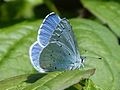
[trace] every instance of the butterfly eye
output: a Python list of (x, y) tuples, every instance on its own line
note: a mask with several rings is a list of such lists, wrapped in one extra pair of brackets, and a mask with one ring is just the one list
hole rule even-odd
[(81, 59), (81, 63), (85, 62), (84, 61), (84, 59)]
[(81, 60), (81, 63), (83, 63), (86, 58), (85, 56), (80, 56)]

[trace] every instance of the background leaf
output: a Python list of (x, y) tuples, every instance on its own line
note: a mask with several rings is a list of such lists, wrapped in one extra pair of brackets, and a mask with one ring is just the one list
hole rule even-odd
[[(113, 1), (111, 0), (107, 1), (103, 0), (82, 0), (84, 6), (97, 17), (104, 23), (102, 24), (107, 24), (113, 31), (119, 38), (120, 36), (120, 3), (118, 2)], [(97, 9), (96, 7), (97, 5)]]
[(93, 68), (93, 67), (96, 68), (96, 72), (94, 76), (95, 77), (92, 77), (93, 82), (99, 87), (106, 90), (118, 90), (120, 88), (119, 83), (120, 83), (119, 78), (120, 65), (120, 61), (119, 54), (120, 50), (117, 39), (111, 31), (105, 27), (99, 24), (89, 20), (81, 19), (82, 20), (77, 19), (79, 20), (72, 20), (76, 23), (73, 24), (72, 22), (73, 28), (75, 30), (75, 34), (77, 38), (78, 42), (78, 44), (81, 50), (82, 56), (86, 56), (85, 65), (86, 68), (87, 66)]
[[(61, 0), (2, 0), (0, 3), (0, 89), (10, 89), (12, 90), (37, 88), (41, 89), (46, 88), (45, 84), (46, 85), (51, 87), (46, 89), (55, 89), (76, 90), (119, 90), (120, 86), (119, 87), (120, 79), (120, 23), (120, 1), (118, 0)], [(68, 18), (75, 17), (75, 19), (70, 19), (70, 22), (73, 27), (74, 32), (77, 39), (78, 44), (80, 53), (82, 57), (86, 57), (84, 64), (85, 66), (83, 70), (77, 71), (72, 71), (72, 72), (76, 72), (74, 77), (73, 73), (70, 75), (67, 74), (71, 72), (53, 72), (49, 74), (34, 74), (36, 73), (35, 69), (31, 65), (28, 53), (30, 45), (36, 40), (37, 35), (37, 31), (42, 20), (35, 20), (39, 18), (43, 18), (52, 11), (57, 12), (62, 17), (66, 17)], [(89, 69), (96, 68), (95, 74), (90, 78), (86, 80), (80, 80), (87, 75), (89, 77), (94, 70), (89, 73)], [(76, 17), (88, 18), (86, 19), (81, 19)], [(65, 83), (66, 79), (69, 79), (67, 83)], [(75, 80), (78, 78), (80, 82)], [(53, 76), (58, 75), (57, 78)], [(51, 81), (47, 81), (48, 78)]]
[(35, 41), (35, 38), (32, 37), (36, 37), (37, 31), (35, 30), (37, 30), (39, 26), (39, 22), (37, 21), (32, 23), (25, 22), (18, 24), (15, 25), (11, 27), (0, 29), (0, 72), (1, 72), (0, 76), (0, 80), (4, 80), (3, 79), (15, 76), (24, 74), (28, 73), (28, 74), (33, 72), (34, 70), (29, 60), (29, 56), (28, 53), (30, 45)]
[[(96, 72), (94, 76), (92, 79), (96, 86), (100, 87), (102, 89), (111, 90), (118, 89), (119, 87), (119, 82), (120, 84), (119, 77), (120, 60), (119, 57), (120, 51), (118, 43), (116, 38), (109, 29), (95, 22), (89, 20), (81, 19), (74, 19), (70, 21), (73, 27), (74, 32), (77, 39), (81, 55), (86, 57), (85, 64), (85, 68), (96, 68)], [(0, 32), (0, 48), (0, 72), (1, 72), (0, 76), (0, 80), (3, 80), (7, 78), (25, 74), (29, 74), (35, 72), (31, 64), (30, 64), (28, 52), (30, 46), (36, 39), (37, 30), (39, 26), (39, 21), (34, 21), (36, 22), (25, 22), (18, 24), (15, 25), (11, 27), (1, 29)], [(34, 87), (38, 84), (36, 84), (32, 87)]]

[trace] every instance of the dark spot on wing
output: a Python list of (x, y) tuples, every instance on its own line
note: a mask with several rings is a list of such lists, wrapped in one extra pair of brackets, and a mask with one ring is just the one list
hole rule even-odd
[(69, 54), (70, 56), (70, 53)]
[(60, 32), (63, 33), (63, 30)]
[(71, 70), (73, 70), (74, 66), (72, 66)]
[(53, 67), (56, 69), (57, 69), (57, 67)]
[(62, 47), (62, 45), (59, 46)]
[(60, 25), (64, 30), (65, 28), (63, 23), (62, 23)]
[(60, 38), (60, 35), (57, 37)]

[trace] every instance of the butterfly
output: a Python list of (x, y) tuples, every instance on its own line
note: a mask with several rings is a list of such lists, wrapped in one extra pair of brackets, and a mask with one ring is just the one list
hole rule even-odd
[(83, 67), (83, 60), (80, 56), (74, 35), (72, 29), (72, 28), (69, 22), (66, 18), (61, 19), (56, 13), (52, 12), (53, 13), (48, 14), (43, 21), (43, 22), (40, 27), (38, 31), (37, 39), (30, 47), (29, 54), (31, 62), (33, 66), (37, 71), (42, 73), (46, 72), (57, 71), (72, 70), (80, 68), (82, 65)]

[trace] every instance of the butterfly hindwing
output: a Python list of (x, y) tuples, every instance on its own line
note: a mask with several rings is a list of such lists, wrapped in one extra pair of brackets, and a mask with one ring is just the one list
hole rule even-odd
[(45, 69), (47, 71), (63, 70), (69, 70), (73, 69), (77, 67), (78, 67), (80, 66), (76, 63), (79, 63), (75, 61), (77, 60), (73, 60), (75, 59), (75, 55), (66, 47), (61, 43), (57, 42), (51, 42), (53, 43), (49, 43), (47, 47), (42, 51), (40, 58), (40, 64), (41, 68)]
[(31, 46), (29, 51), (31, 62), (33, 66), (37, 71), (42, 72), (46, 72), (40, 67), (39, 60), (40, 62), (39, 58), (41, 53), (43, 49), (42, 46), (41, 48), (37, 41), (36, 42), (31, 45), (33, 46)]

